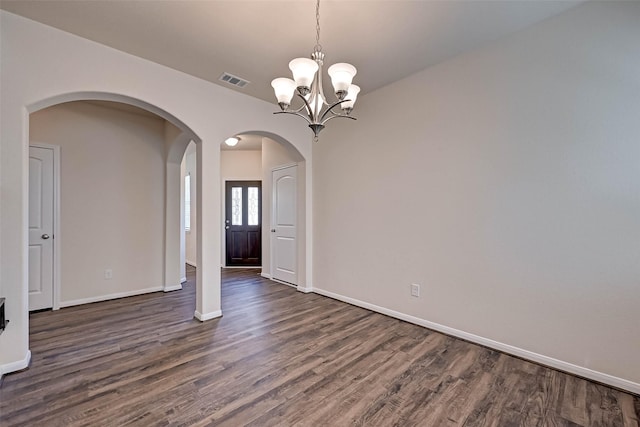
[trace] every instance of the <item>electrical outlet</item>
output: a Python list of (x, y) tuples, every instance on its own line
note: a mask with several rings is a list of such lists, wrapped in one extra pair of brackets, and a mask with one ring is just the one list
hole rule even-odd
[(420, 295), (420, 285), (418, 284), (412, 284), (411, 287), (411, 296), (415, 297), (419, 297)]
[(104, 274), (104, 278), (108, 280), (111, 279), (112, 279), (113, 275), (112, 269), (105, 269)]

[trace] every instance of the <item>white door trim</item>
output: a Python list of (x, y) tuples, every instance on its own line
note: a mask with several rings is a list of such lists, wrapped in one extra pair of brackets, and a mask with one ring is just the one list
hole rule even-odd
[(296, 166), (296, 168), (299, 164), (295, 162), (291, 163), (290, 163), (278, 166), (271, 169), (271, 173), (273, 173), (275, 171), (285, 169)]
[(53, 237), (53, 310), (58, 310), (60, 307), (60, 290), (61, 276), (60, 261), (61, 257), (60, 212), (60, 146), (44, 143), (32, 142), (28, 146), (45, 149), (53, 150)]

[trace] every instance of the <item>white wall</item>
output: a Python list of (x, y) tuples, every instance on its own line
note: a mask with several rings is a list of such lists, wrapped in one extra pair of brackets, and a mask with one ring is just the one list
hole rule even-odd
[[(228, 135), (258, 131), (278, 135), (295, 146), (311, 162), (311, 141), (308, 130), (292, 118), (274, 117), (272, 113), (277, 107), (177, 71), (0, 10), (0, 61), (2, 65), (0, 112), (0, 292), (6, 299), (7, 318), (12, 321), (0, 337), (0, 375), (26, 367), (30, 357), (28, 346), (27, 261), (27, 217), (29, 113), (63, 101), (84, 99), (123, 100), (148, 109), (162, 116), (197, 140), (198, 181), (208, 183), (209, 187), (198, 186), (198, 259), (220, 259), (220, 156), (219, 143)], [(199, 260), (196, 283), (196, 316), (202, 320), (220, 316), (220, 270), (217, 262), (204, 265)], [(177, 205), (179, 198), (177, 183), (173, 186)], [(179, 245), (178, 225), (176, 225), (175, 242)], [(307, 167), (307, 179), (311, 179), (312, 169)], [(175, 180), (179, 180), (180, 172), (176, 167)], [(179, 210), (177, 215), (171, 215), (179, 224)]]
[[(640, 72), (640, 2), (633, 2), (588, 3), (482, 49), (458, 57), (362, 97), (354, 114), (359, 121), (333, 121), (314, 148), (314, 288), (374, 305), (423, 323), (427, 321), (491, 340), (505, 349), (640, 393)], [(421, 298), (410, 297), (410, 283), (422, 284)]]
[[(164, 120), (103, 107), (84, 102), (73, 102), (44, 109), (32, 114), (30, 120), (30, 141), (61, 146), (61, 198), (60, 202), (61, 240), (61, 307), (107, 298), (115, 295), (130, 294), (162, 289), (163, 278), (164, 194)], [(105, 280), (104, 269), (112, 269), (113, 279)]]
[[(223, 220), (221, 223), (221, 232), (223, 237), (221, 243), (221, 257), (220, 266), (226, 266), (226, 248), (224, 222), (226, 216), (225, 211), (226, 207), (225, 186), (226, 181), (238, 181), (249, 180), (262, 181), (262, 152), (259, 150), (224, 150), (220, 152), (221, 158), (220, 163), (221, 177), (220, 181), (221, 187), (221, 217)], [(263, 204), (265, 194), (263, 189)], [(262, 243), (264, 249), (264, 240)], [(264, 229), (264, 223), (262, 228)]]

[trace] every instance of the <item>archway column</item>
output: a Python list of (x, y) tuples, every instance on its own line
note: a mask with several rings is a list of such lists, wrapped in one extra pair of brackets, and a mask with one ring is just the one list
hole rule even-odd
[(210, 141), (196, 143), (197, 181), (196, 189), (197, 193), (197, 266), (196, 281), (197, 291), (195, 317), (202, 321), (222, 316), (221, 305), (221, 278), (219, 261), (220, 257), (220, 192), (220, 150), (219, 145)]
[(165, 125), (165, 152), (166, 157), (165, 180), (165, 240), (164, 279), (163, 288), (164, 292), (183, 289), (181, 284), (183, 276), (184, 260), (183, 254), (184, 222), (181, 216), (183, 201), (182, 194), (183, 182), (181, 166), (185, 149), (189, 143), (195, 136), (183, 131), (168, 122)]
[(165, 183), (165, 242), (164, 285), (163, 290), (166, 292), (182, 289), (180, 262), (181, 257), (180, 250), (181, 220), (180, 222), (181, 199), (180, 195), (182, 179), (181, 178), (181, 164), (169, 160), (166, 164)]

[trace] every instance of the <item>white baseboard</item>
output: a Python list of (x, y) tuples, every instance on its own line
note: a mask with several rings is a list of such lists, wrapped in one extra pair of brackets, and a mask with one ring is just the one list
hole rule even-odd
[(30, 363), (31, 357), (31, 351), (27, 350), (25, 357), (21, 360), (20, 360), (2, 365), (0, 365), (0, 380), (3, 375), (7, 374), (12, 372), (19, 371), (28, 367)]
[(180, 280), (180, 282), (181, 284), (186, 282), (187, 280), (187, 278), (186, 277), (182, 277)]
[(195, 311), (194, 316), (197, 319), (202, 322), (212, 319), (217, 318), (222, 316), (222, 312), (221, 310), (217, 310), (209, 313), (203, 314), (197, 311)]
[(166, 286), (164, 287), (163, 291), (165, 292), (169, 292), (183, 289), (181, 284), (176, 284), (178, 285)]
[(114, 299), (145, 294), (155, 292), (162, 291), (165, 289), (162, 287), (155, 287), (149, 288), (123, 292), (99, 296), (80, 299), (60, 302), (60, 307), (67, 307), (84, 304), (104, 301)]
[(280, 280), (276, 279), (275, 280), (271, 274), (261, 273), (260, 272), (260, 276), (261, 276), (272, 281), (273, 282), (280, 283), (281, 285), (285, 285), (290, 286), (293, 288), (295, 288), (301, 292), (303, 292), (306, 294), (313, 292), (313, 288), (304, 288), (298, 285), (293, 285), (295, 284), (287, 282)]
[(260, 276), (280, 284), (296, 288), (299, 291), (305, 293), (309, 293), (313, 292), (313, 288), (309, 287), (302, 287), (301, 285), (297, 285), (276, 279), (270, 274), (264, 273), (260, 273)]
[(637, 394), (640, 394), (640, 384), (627, 380), (550, 357), (473, 334), (399, 312), (335, 293), (314, 287), (312, 292), (325, 296), (357, 306), (392, 317), (418, 325), (500, 351), (575, 375)]
[(271, 277), (270, 276), (269, 280), (281, 284), (294, 288), (298, 289), (297, 285), (290, 283)]

